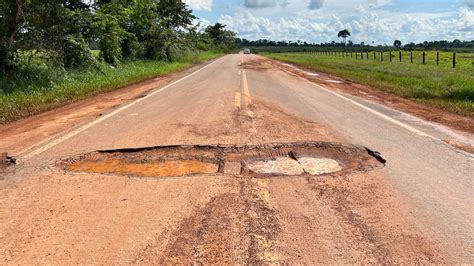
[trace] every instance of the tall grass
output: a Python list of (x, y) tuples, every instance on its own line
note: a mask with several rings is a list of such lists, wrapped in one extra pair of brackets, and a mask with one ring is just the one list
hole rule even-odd
[(412, 64), (408, 62), (389, 63), (387, 59), (383, 62), (375, 62), (372, 60), (358, 60), (349, 58), (337, 57), (315, 56), (306, 54), (294, 53), (263, 53), (265, 56), (290, 63), (294, 63), (323, 72), (332, 74), (349, 79), (355, 82), (375, 87), (414, 101), (446, 110), (450, 112), (470, 117), (474, 117), (474, 70), (464, 68), (460, 69), (456, 69), (441, 67), (434, 65), (428, 65)]
[(37, 65), (20, 69), (14, 76), (0, 80), (0, 124), (4, 124), (59, 107), (92, 96), (161, 75), (184, 69), (195, 63), (205, 61), (219, 56), (222, 54), (211, 52), (203, 52), (198, 54), (187, 54), (175, 62), (137, 60), (125, 62), (114, 68), (108, 65), (102, 64), (99, 69), (94, 68), (69, 70), (64, 73), (52, 71), (45, 66)]

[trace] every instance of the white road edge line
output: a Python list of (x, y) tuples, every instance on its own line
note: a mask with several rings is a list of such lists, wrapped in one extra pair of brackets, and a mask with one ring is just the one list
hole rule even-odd
[(458, 153), (462, 154), (467, 157), (474, 159), (474, 157), (472, 154), (452, 146), (437, 138), (399, 121), (384, 114), (379, 112), (359, 103), (344, 96), (340, 94), (315, 83), (307, 79), (293, 73), (282, 68), (279, 68), (284, 72), (305, 81), (318, 88), (334, 95), (355, 105), (381, 118), (386, 120), (407, 130), (417, 135), (431, 139), (448, 147)]
[(65, 141), (90, 128), (121, 112), (157, 94), (190, 77), (191, 77), (205, 69), (223, 59), (226, 56), (223, 56), (188, 75), (177, 80), (167, 85), (162, 88), (151, 93), (144, 97), (138, 99), (115, 110), (91, 122), (68, 133), (59, 137), (55, 136), (52, 138), (42, 142), (18, 156), (18, 160), (29, 159), (44, 152), (53, 147)]
[[(438, 140), (437, 138), (419, 130), (399, 121), (379, 112), (359, 103), (340, 94), (324, 87), (314, 83), (311, 81), (305, 78), (295, 75), (299, 78), (311, 84), (316, 87), (332, 94), (357, 106), (371, 113), (384, 119), (405, 129), (420, 136), (425, 137), (426, 137)], [(286, 70), (282, 69), (286, 73), (294, 75), (294, 74)]]

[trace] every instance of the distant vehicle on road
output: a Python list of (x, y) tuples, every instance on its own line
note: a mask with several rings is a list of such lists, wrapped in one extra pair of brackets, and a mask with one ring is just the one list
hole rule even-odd
[(243, 50), (244, 54), (251, 54), (251, 53), (250, 49), (247, 48)]

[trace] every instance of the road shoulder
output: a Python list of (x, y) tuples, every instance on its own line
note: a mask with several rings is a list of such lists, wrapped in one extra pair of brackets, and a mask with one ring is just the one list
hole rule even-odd
[(107, 113), (123, 105), (145, 96), (155, 90), (194, 71), (207, 64), (218, 59), (216, 59), (194, 65), (186, 69), (162, 76), (157, 77), (121, 88), (110, 92), (105, 93), (71, 104), (43, 113), (36, 115), (5, 125), (0, 125), (0, 152), (8, 154), (12, 156), (17, 156), (38, 144), (74, 127), (81, 125), (98, 118)]

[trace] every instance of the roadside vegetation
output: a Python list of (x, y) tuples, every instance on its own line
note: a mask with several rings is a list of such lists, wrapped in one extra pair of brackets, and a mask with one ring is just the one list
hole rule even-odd
[(365, 60), (344, 57), (318, 56), (302, 53), (279, 53), (263, 52), (262, 55), (275, 59), (296, 64), (319, 71), (339, 76), (361, 84), (372, 86), (382, 90), (387, 91), (408, 99), (452, 112), (458, 114), (474, 118), (474, 71), (472, 67), (455, 68), (456, 69), (432, 65), (412, 64), (408, 62), (397, 62)]
[(0, 124), (7, 123), (133, 83), (188, 67), (194, 63), (214, 58), (235, 49), (237, 44), (234, 32), (226, 30), (225, 25), (217, 24), (203, 28), (195, 24), (196, 18), (186, 4), (180, 0), (143, 0), (139, 1), (117, 0), (61, 0), (43, 1), (21, 0), (3, 0), (0, 5)]

